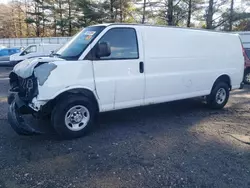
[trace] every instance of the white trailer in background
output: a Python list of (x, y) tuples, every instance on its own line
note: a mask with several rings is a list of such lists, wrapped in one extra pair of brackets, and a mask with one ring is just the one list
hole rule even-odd
[(10, 63), (11, 65), (15, 65), (20, 62), (26, 59), (35, 57), (44, 56), (48, 56), (54, 51), (58, 50), (62, 45), (60, 44), (34, 44), (30, 45), (21, 52), (19, 53), (14, 54), (10, 56)]

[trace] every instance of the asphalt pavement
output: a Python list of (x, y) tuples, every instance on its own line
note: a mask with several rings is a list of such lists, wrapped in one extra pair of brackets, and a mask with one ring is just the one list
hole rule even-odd
[(35, 120), (31, 117), (27, 117), (34, 125), (39, 126), (49, 131), (45, 134), (40, 136), (20, 136), (15, 133), (8, 124), (6, 115), (8, 106), (6, 102), (8, 87), (8, 74), (11, 68), (0, 67), (0, 188), (69, 188), (73, 187), (80, 188), (118, 188), (116, 187), (127, 188), (190, 187), (217, 187), (221, 188), (250, 187), (250, 146), (246, 140), (250, 134), (250, 112), (250, 87), (232, 92), (230, 100), (225, 109), (217, 111), (209, 110), (204, 103), (198, 100), (186, 100), (151, 106), (105, 113), (100, 115), (95, 129), (89, 134), (79, 139), (65, 141), (59, 140), (49, 122)]

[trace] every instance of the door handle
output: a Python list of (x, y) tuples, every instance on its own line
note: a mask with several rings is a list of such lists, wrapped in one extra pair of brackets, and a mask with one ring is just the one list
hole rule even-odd
[(144, 64), (145, 63), (141, 62), (139, 64), (139, 69), (140, 73), (144, 73)]

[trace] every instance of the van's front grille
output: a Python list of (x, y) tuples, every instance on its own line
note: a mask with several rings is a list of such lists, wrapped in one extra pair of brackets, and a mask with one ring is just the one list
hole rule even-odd
[(36, 95), (37, 97), (38, 92), (38, 88), (37, 79), (32, 75), (31, 77), (25, 78), (25, 79), (19, 76), (12, 72), (9, 77), (10, 77), (10, 91), (13, 92), (17, 92), (19, 96), (22, 100), (27, 102), (32, 100)]

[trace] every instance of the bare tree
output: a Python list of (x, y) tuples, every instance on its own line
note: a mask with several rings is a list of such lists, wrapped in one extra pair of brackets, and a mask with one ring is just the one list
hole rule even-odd
[(122, 0), (119, 1), (120, 15), (120, 21), (122, 24), (123, 20), (123, 4)]
[(206, 28), (208, 29), (212, 29), (213, 27), (213, 21), (214, 7), (214, 0), (209, 0), (209, 4), (206, 17)]
[(142, 20), (142, 24), (146, 23), (145, 22), (146, 6), (146, 0), (144, 0), (143, 5), (143, 11)]
[(71, 36), (72, 34), (72, 4), (71, 0), (66, 1), (68, 2), (68, 26), (69, 24), (68, 29), (68, 35)]
[[(25, 0), (24, 6), (25, 8), (25, 18), (26, 20), (28, 16), (29, 4), (28, 0)], [(29, 36), (30, 35), (30, 31), (28, 22), (26, 22), (26, 35)]]
[(167, 19), (168, 25), (172, 26), (173, 24), (174, 26), (173, 22), (174, 24), (173, 15), (173, 8), (174, 8), (173, 4), (173, 0), (168, 0), (168, 3), (167, 7), (168, 5), (167, 10)]
[(112, 23), (114, 20), (114, 0), (110, 0), (110, 16)]
[(233, 20), (234, 10), (234, 0), (231, 0), (230, 9), (229, 23), (229, 31), (232, 31)]
[(4, 4), (1, 4), (0, 9), (0, 38), (6, 38), (13, 37), (17, 37), (16, 26), (14, 17), (15, 13), (13, 7), (8, 6)]
[(192, 5), (192, 0), (188, 0), (188, 14), (187, 23), (187, 27), (190, 27), (191, 21)]

